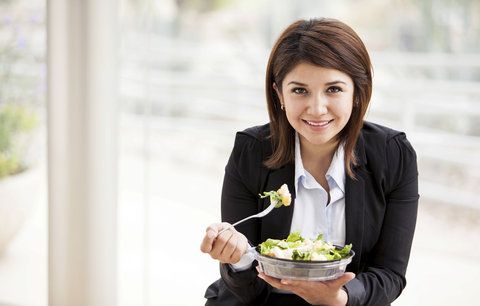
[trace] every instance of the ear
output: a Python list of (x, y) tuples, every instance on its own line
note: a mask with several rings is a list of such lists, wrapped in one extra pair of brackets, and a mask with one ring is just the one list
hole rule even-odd
[(360, 106), (360, 102), (358, 98), (359, 97), (354, 97), (353, 102), (353, 107), (356, 108), (354, 107), (358, 107)]
[(283, 101), (283, 96), (280, 91), (277, 85), (275, 84), (277, 83), (273, 83), (272, 87), (273, 87), (276, 93), (278, 98), (279, 98), (280, 104), (284, 104)]

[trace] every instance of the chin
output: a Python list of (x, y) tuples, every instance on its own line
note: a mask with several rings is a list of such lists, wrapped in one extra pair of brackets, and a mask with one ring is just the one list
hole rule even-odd
[(329, 137), (306, 137), (305, 139), (311, 144), (317, 146), (325, 145), (327, 144), (331, 144), (334, 142), (333, 138)]

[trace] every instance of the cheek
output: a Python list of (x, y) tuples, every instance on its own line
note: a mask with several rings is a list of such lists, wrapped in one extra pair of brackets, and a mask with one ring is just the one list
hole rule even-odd
[(344, 107), (340, 110), (339, 111), (342, 115), (348, 119), (351, 115), (352, 111), (352, 107), (350, 106), (346, 106)]
[(295, 124), (296, 121), (297, 123), (302, 112), (302, 110), (298, 105), (292, 104), (288, 104), (290, 105), (286, 105), (285, 111), (288, 122), (289, 120), (290, 125), (294, 126)]
[(350, 117), (353, 109), (353, 105), (352, 101), (346, 100), (348, 101), (339, 101), (338, 103), (332, 104), (335, 105), (331, 108), (331, 112), (335, 113), (337, 116), (345, 118), (347, 121)]
[(307, 107), (308, 103), (305, 99), (288, 97), (284, 99), (285, 107), (286, 111), (289, 116), (298, 116), (303, 112), (304, 112)]
[(346, 115), (349, 119), (350, 118), (353, 110), (353, 105), (352, 103), (346, 108), (345, 113), (346, 111)]

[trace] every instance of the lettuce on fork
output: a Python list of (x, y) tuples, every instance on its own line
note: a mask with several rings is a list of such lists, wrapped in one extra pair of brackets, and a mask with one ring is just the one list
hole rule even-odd
[(283, 205), (288, 207), (291, 203), (291, 195), (288, 188), (287, 184), (284, 184), (276, 191), (263, 192), (263, 195), (259, 194), (260, 198), (263, 198), (270, 197), (270, 202), (275, 205), (276, 209)]

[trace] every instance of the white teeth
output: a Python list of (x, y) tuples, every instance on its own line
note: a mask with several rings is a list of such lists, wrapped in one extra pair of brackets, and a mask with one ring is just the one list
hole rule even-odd
[(305, 120), (309, 125), (321, 127), (319, 126), (327, 126), (325, 125), (329, 124), (330, 121), (326, 121), (314, 122)]

